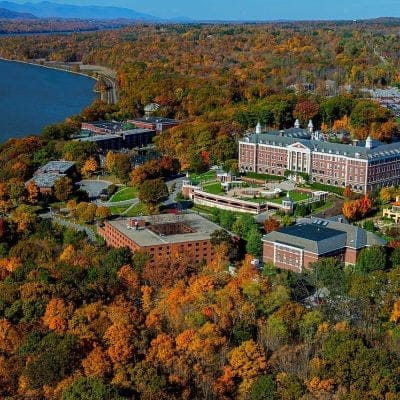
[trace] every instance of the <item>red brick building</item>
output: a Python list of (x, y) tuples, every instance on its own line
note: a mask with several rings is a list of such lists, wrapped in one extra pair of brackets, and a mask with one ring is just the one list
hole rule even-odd
[(142, 118), (137, 118), (127, 121), (130, 123), (134, 124), (136, 127), (145, 129), (154, 130), (159, 134), (171, 128), (179, 125), (181, 123), (178, 121), (173, 119), (147, 116)]
[(211, 243), (211, 234), (221, 227), (198, 215), (193, 213), (176, 215), (170, 214), (106, 221), (103, 226), (98, 228), (98, 232), (105, 240), (107, 245), (114, 248), (129, 247), (133, 253), (138, 250), (144, 250), (150, 254), (152, 264), (158, 261), (156, 260), (162, 258), (166, 255), (184, 254), (190, 258), (193, 263), (198, 263), (204, 261), (208, 263), (212, 261), (214, 255)]
[(298, 124), (295, 128), (272, 132), (262, 132), (260, 124), (256, 129), (256, 133), (246, 137), (239, 142), (239, 168), (241, 172), (254, 172), (282, 176), (288, 171), (308, 174), (311, 181), (343, 188), (349, 186), (352, 190), (363, 193), (382, 187), (400, 184), (400, 142), (386, 144), (370, 139), (356, 142), (351, 145), (330, 142), (322, 140), (318, 132), (313, 132), (312, 122), (306, 130), (300, 128)]
[(387, 244), (383, 239), (372, 233), (353, 225), (327, 220), (313, 218), (311, 219), (305, 219), (296, 225), (284, 228), (268, 234), (263, 237), (263, 261), (266, 263), (272, 263), (279, 268), (291, 270), (295, 272), (301, 272), (309, 267), (310, 263), (315, 262), (324, 257), (334, 257), (347, 264), (355, 264), (359, 253), (362, 249), (373, 245), (377, 245), (381, 246)]

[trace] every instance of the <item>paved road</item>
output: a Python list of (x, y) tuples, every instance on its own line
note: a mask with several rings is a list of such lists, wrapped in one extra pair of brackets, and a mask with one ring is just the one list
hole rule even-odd
[(116, 85), (115, 81), (109, 77), (105, 75), (101, 75), (106, 82), (109, 89), (107, 90), (106, 95), (107, 99), (106, 100), (107, 104), (115, 104), (118, 102), (118, 98), (117, 94)]
[(166, 182), (168, 187), (169, 188), (175, 184), (175, 188), (173, 192), (169, 193), (168, 198), (162, 203), (166, 206), (171, 206), (175, 204), (177, 204), (176, 203), (175, 199), (178, 193), (181, 192), (183, 180), (188, 179), (184, 176), (182, 176)]
[(77, 183), (77, 185), (80, 186), (80, 189), (87, 192), (90, 200), (95, 200), (100, 197), (100, 196), (112, 183), (112, 182), (101, 180), (83, 180)]

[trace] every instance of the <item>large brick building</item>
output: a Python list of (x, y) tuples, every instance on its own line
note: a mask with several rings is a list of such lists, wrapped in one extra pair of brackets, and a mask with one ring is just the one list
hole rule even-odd
[(156, 263), (158, 258), (160, 259), (167, 255), (184, 254), (189, 257), (193, 263), (198, 263), (204, 261), (208, 263), (212, 261), (214, 255), (211, 243), (211, 234), (220, 227), (199, 215), (192, 213), (175, 215), (170, 214), (106, 221), (103, 226), (98, 229), (99, 233), (105, 240), (108, 246), (116, 248), (127, 247), (133, 252), (140, 250), (148, 252), (152, 263)]
[(142, 118), (137, 118), (127, 121), (130, 123), (135, 125), (136, 127), (146, 129), (155, 130), (159, 134), (169, 129), (179, 125), (180, 123), (178, 120), (166, 118), (149, 116), (146, 116)]
[(300, 272), (309, 267), (310, 263), (315, 262), (324, 257), (335, 257), (347, 264), (355, 264), (359, 253), (364, 248), (374, 245), (382, 246), (386, 243), (383, 239), (374, 234), (356, 226), (341, 222), (312, 218), (303, 220), (298, 224), (275, 231), (268, 234), (263, 237), (263, 259), (264, 263), (271, 262), (279, 268), (291, 270), (295, 272)]
[(382, 187), (400, 184), (400, 142), (386, 144), (369, 138), (365, 141), (354, 141), (352, 145), (323, 141), (319, 133), (314, 131), (311, 121), (307, 129), (301, 129), (297, 121), (295, 128), (271, 132), (262, 132), (261, 125), (257, 126), (255, 133), (245, 137), (239, 142), (239, 168), (241, 172), (254, 172), (282, 176), (288, 171), (308, 174), (311, 182), (316, 182), (341, 187), (349, 186), (352, 190), (364, 193)]

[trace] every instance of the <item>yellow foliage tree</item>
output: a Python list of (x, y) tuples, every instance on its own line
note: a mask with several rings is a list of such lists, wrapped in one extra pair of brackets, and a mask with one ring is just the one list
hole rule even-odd
[(98, 164), (95, 158), (93, 157), (89, 157), (85, 162), (82, 167), (81, 169), (81, 173), (83, 177), (88, 178), (95, 172), (96, 172), (98, 168)]
[(251, 387), (257, 378), (259, 376), (267, 369), (267, 363), (263, 349), (256, 343), (252, 339), (244, 342), (239, 346), (233, 349), (228, 356), (229, 364), (231, 367), (234, 374), (241, 379), (241, 382), (238, 389), (238, 399), (245, 399)]

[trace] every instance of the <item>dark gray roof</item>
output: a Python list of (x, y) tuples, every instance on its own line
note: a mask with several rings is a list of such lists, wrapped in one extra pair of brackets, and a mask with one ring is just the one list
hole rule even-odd
[(142, 117), (140, 118), (135, 118), (131, 120), (134, 123), (136, 121), (140, 122), (155, 123), (171, 124), (171, 123), (175, 124), (180, 122), (178, 120), (160, 117)]
[(38, 169), (36, 173), (36, 174), (53, 173), (65, 174), (66, 173), (75, 165), (75, 162), (73, 161), (57, 160), (59, 161), (51, 161), (46, 164)]
[(292, 128), (283, 131), (283, 136), (279, 131), (260, 133), (262, 134), (252, 134), (242, 139), (242, 142), (265, 144), (286, 147), (295, 143), (300, 143), (307, 147), (313, 151), (324, 152), (330, 154), (338, 154), (354, 158), (368, 159), (372, 161), (390, 157), (395, 157), (400, 155), (400, 142), (395, 142), (387, 144), (374, 140), (371, 149), (365, 147), (365, 141), (360, 141), (355, 145), (328, 142), (321, 140), (312, 140), (308, 132), (298, 128)]
[(95, 135), (87, 137), (76, 139), (77, 141), (86, 142), (98, 142), (105, 141), (113, 139), (120, 139), (121, 137), (120, 135), (114, 134), (98, 134), (100, 135)]
[(62, 178), (66, 176), (65, 174), (51, 173), (42, 173), (44, 174), (35, 175), (33, 178), (26, 182), (26, 185), (28, 185), (32, 180), (38, 188), (42, 188), (43, 189), (47, 188), (51, 188), (54, 186), (55, 182)]
[(315, 241), (319, 241), (334, 237), (342, 233), (342, 232), (337, 230), (318, 225), (319, 224), (308, 224), (300, 223), (295, 225), (284, 228), (280, 230), (280, 233), (289, 235), (300, 236), (305, 239)]
[(346, 247), (357, 249), (361, 249), (367, 246), (378, 245), (385, 245), (386, 241), (378, 236), (359, 227), (353, 225), (316, 218), (301, 220), (298, 224), (272, 232), (264, 236), (263, 240), (268, 241), (285, 244), (303, 249), (307, 251), (321, 255)]

